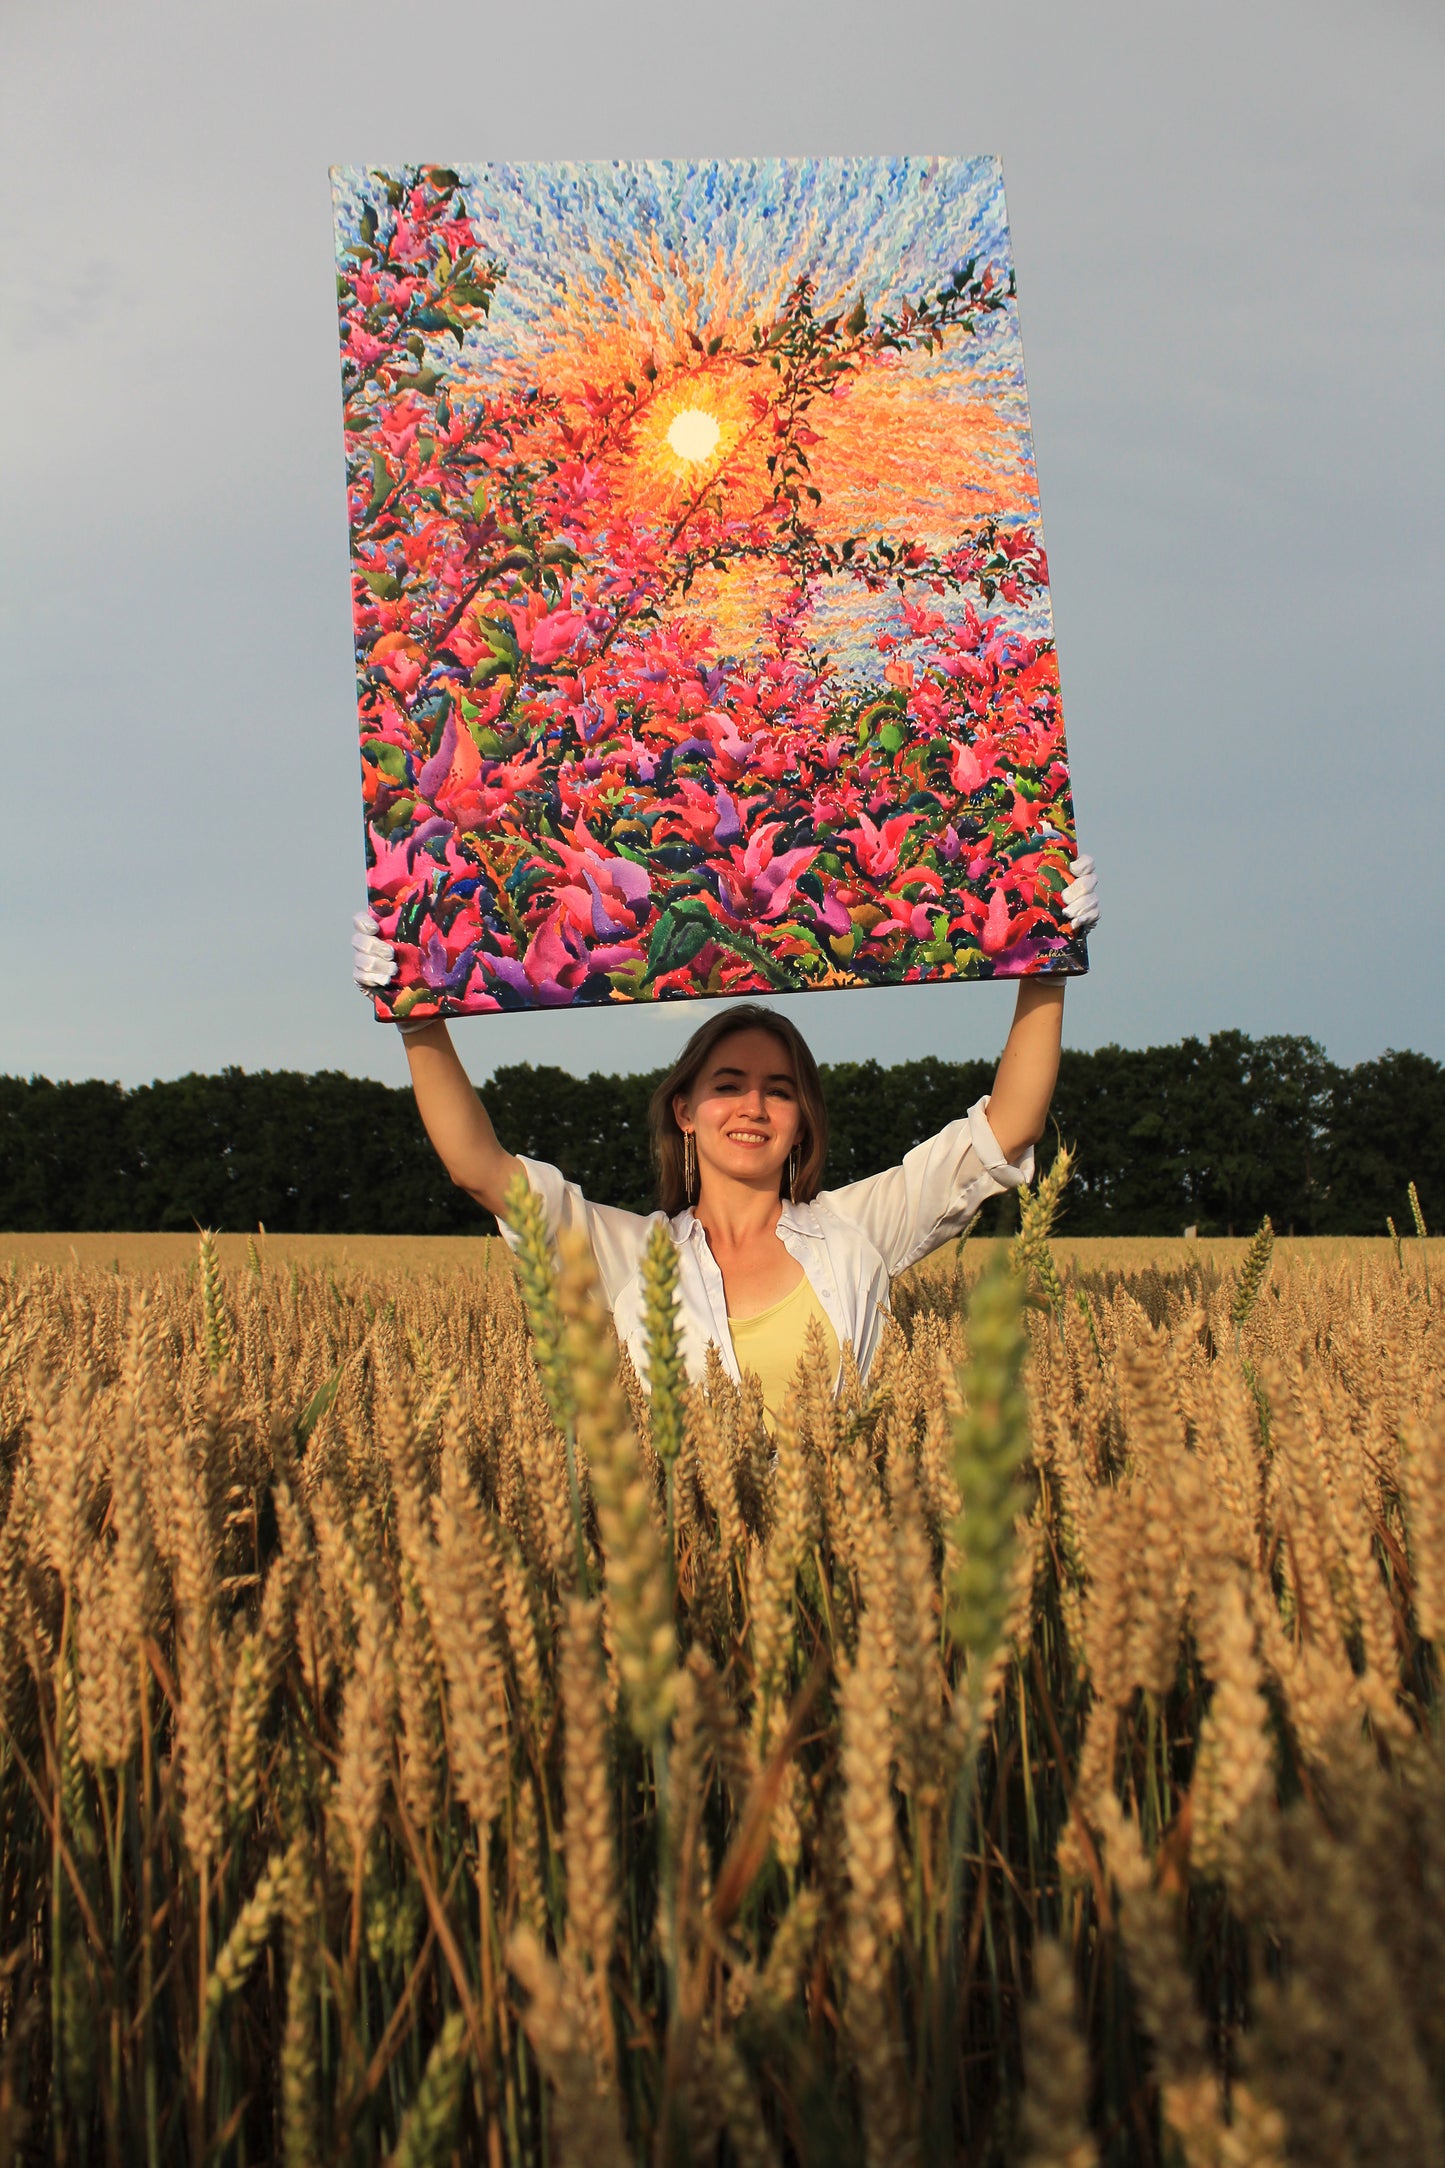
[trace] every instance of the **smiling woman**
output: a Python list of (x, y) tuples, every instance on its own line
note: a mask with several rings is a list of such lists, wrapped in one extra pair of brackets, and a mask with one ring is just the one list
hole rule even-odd
[[(893, 1276), (958, 1234), (988, 1199), (1033, 1179), (1033, 1144), (1042, 1134), (1058, 1073), (1064, 982), (1030, 979), (1020, 984), (1015, 1016), (990, 1094), (908, 1152), (899, 1165), (836, 1189), (824, 1188), (829, 1122), (818, 1070), (805, 1040), (787, 1017), (755, 1003), (733, 1004), (694, 1032), (649, 1107), (659, 1209), (645, 1215), (594, 1202), (549, 1162), (511, 1155), (500, 1142), (440, 1020), (402, 1028), (423, 1123), (452, 1180), (496, 1216), (508, 1242), (516, 1240), (504, 1217), (506, 1193), (519, 1170), (542, 1203), (550, 1237), (576, 1230), (588, 1241), (618, 1329), (644, 1382), (648, 1376), (642, 1265), (649, 1238), (660, 1220), (677, 1246), (680, 1347), (690, 1377), (704, 1379), (711, 1347), (735, 1381), (750, 1369), (760, 1377), (766, 1420), (776, 1422), (811, 1325), (821, 1332), (839, 1382), (848, 1345), (865, 1381), (879, 1343)], [(386, 984), (395, 968), (392, 948), (358, 920), (356, 977), (366, 987)], [(1070, 924), (1092, 927), (1099, 915), (1092, 861), (1083, 859), (1063, 905)]]

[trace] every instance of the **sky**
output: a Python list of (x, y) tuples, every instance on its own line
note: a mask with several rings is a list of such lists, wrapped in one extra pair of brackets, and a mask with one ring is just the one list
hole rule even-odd
[[(1004, 166), (1080, 839), (1098, 861), (1103, 911), (1088, 976), (1067, 991), (1066, 1042), (1142, 1046), (1223, 1029), (1308, 1034), (1346, 1063), (1405, 1046), (1445, 1059), (1445, 756), (1437, 653), (1441, 626), (1445, 14), (1426, 2), (1043, 0), (1023, 11), (936, 0), (615, 0), (453, 5), (6, 0), (0, 28), (0, 739), (7, 783), (0, 893), (5, 978), (0, 1073), (141, 1082), (197, 1070), (325, 1067), (404, 1082), (404, 1055), (350, 984), (349, 917), (364, 899), (327, 167), (393, 161), (996, 152)], [(960, 985), (795, 998), (788, 1006), (821, 1060), (972, 1058), (1002, 1046), (1011, 990)], [(712, 1005), (467, 1019), (455, 1035), (475, 1079), (517, 1060), (614, 1073), (660, 1066)]]

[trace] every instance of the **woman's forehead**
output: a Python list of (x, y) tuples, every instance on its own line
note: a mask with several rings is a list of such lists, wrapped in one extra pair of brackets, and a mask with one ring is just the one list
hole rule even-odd
[(738, 1031), (719, 1041), (704, 1066), (704, 1076), (715, 1077), (728, 1073), (757, 1074), (794, 1081), (794, 1071), (790, 1051), (777, 1036), (761, 1027), (751, 1027)]

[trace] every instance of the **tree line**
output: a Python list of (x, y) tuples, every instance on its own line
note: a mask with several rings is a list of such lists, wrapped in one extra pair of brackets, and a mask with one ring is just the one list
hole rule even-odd
[[(1062, 1232), (1080, 1235), (1250, 1232), (1267, 1211), (1280, 1233), (1384, 1233), (1388, 1215), (1407, 1231), (1411, 1180), (1432, 1228), (1445, 1221), (1445, 1065), (1411, 1051), (1393, 1051), (1348, 1069), (1332, 1063), (1312, 1039), (1223, 1032), (1171, 1046), (1064, 1051), (1043, 1164), (1063, 1138), (1078, 1151)], [(126, 1089), (109, 1082), (0, 1077), (0, 1228), (10, 1231), (217, 1229), (344, 1233), (486, 1233), (494, 1223), (448, 1182), (426, 1141), (409, 1091), (337, 1073), (258, 1072), (234, 1068)], [(660, 1073), (577, 1077), (556, 1068), (517, 1064), (497, 1069), (484, 1090), (498, 1133), (513, 1150), (552, 1161), (595, 1198), (645, 1211), (652, 1203), (646, 1104)], [(822, 1068), (831, 1124), (828, 1183), (838, 1185), (892, 1164), (989, 1090), (993, 1062), (925, 1059), (885, 1068), (871, 1059)], [(985, 1226), (1012, 1225), (1013, 1199), (991, 1206)]]

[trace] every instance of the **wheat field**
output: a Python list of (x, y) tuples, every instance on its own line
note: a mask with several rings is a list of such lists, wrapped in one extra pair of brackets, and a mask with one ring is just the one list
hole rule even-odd
[(770, 1440), (754, 1388), (685, 1384), (673, 1336), (670, 1244), (649, 1258), (653, 1399), (638, 1388), (577, 1255), (555, 1267), (532, 1215), (517, 1271), (494, 1245), (446, 1257), (240, 1239), (137, 1251), (141, 1237), (15, 1238), (0, 1271), (0, 2159), (78, 2163), (781, 2163), (1266, 2166), (1445, 2161), (1445, 1775), (1436, 1666), (1445, 1623), (1445, 1335), (1434, 1244), (1053, 1245), (1051, 1176), (1014, 1243), (950, 1249), (907, 1277), (865, 1392), (852, 1374), (835, 1401), (815, 1349)]

